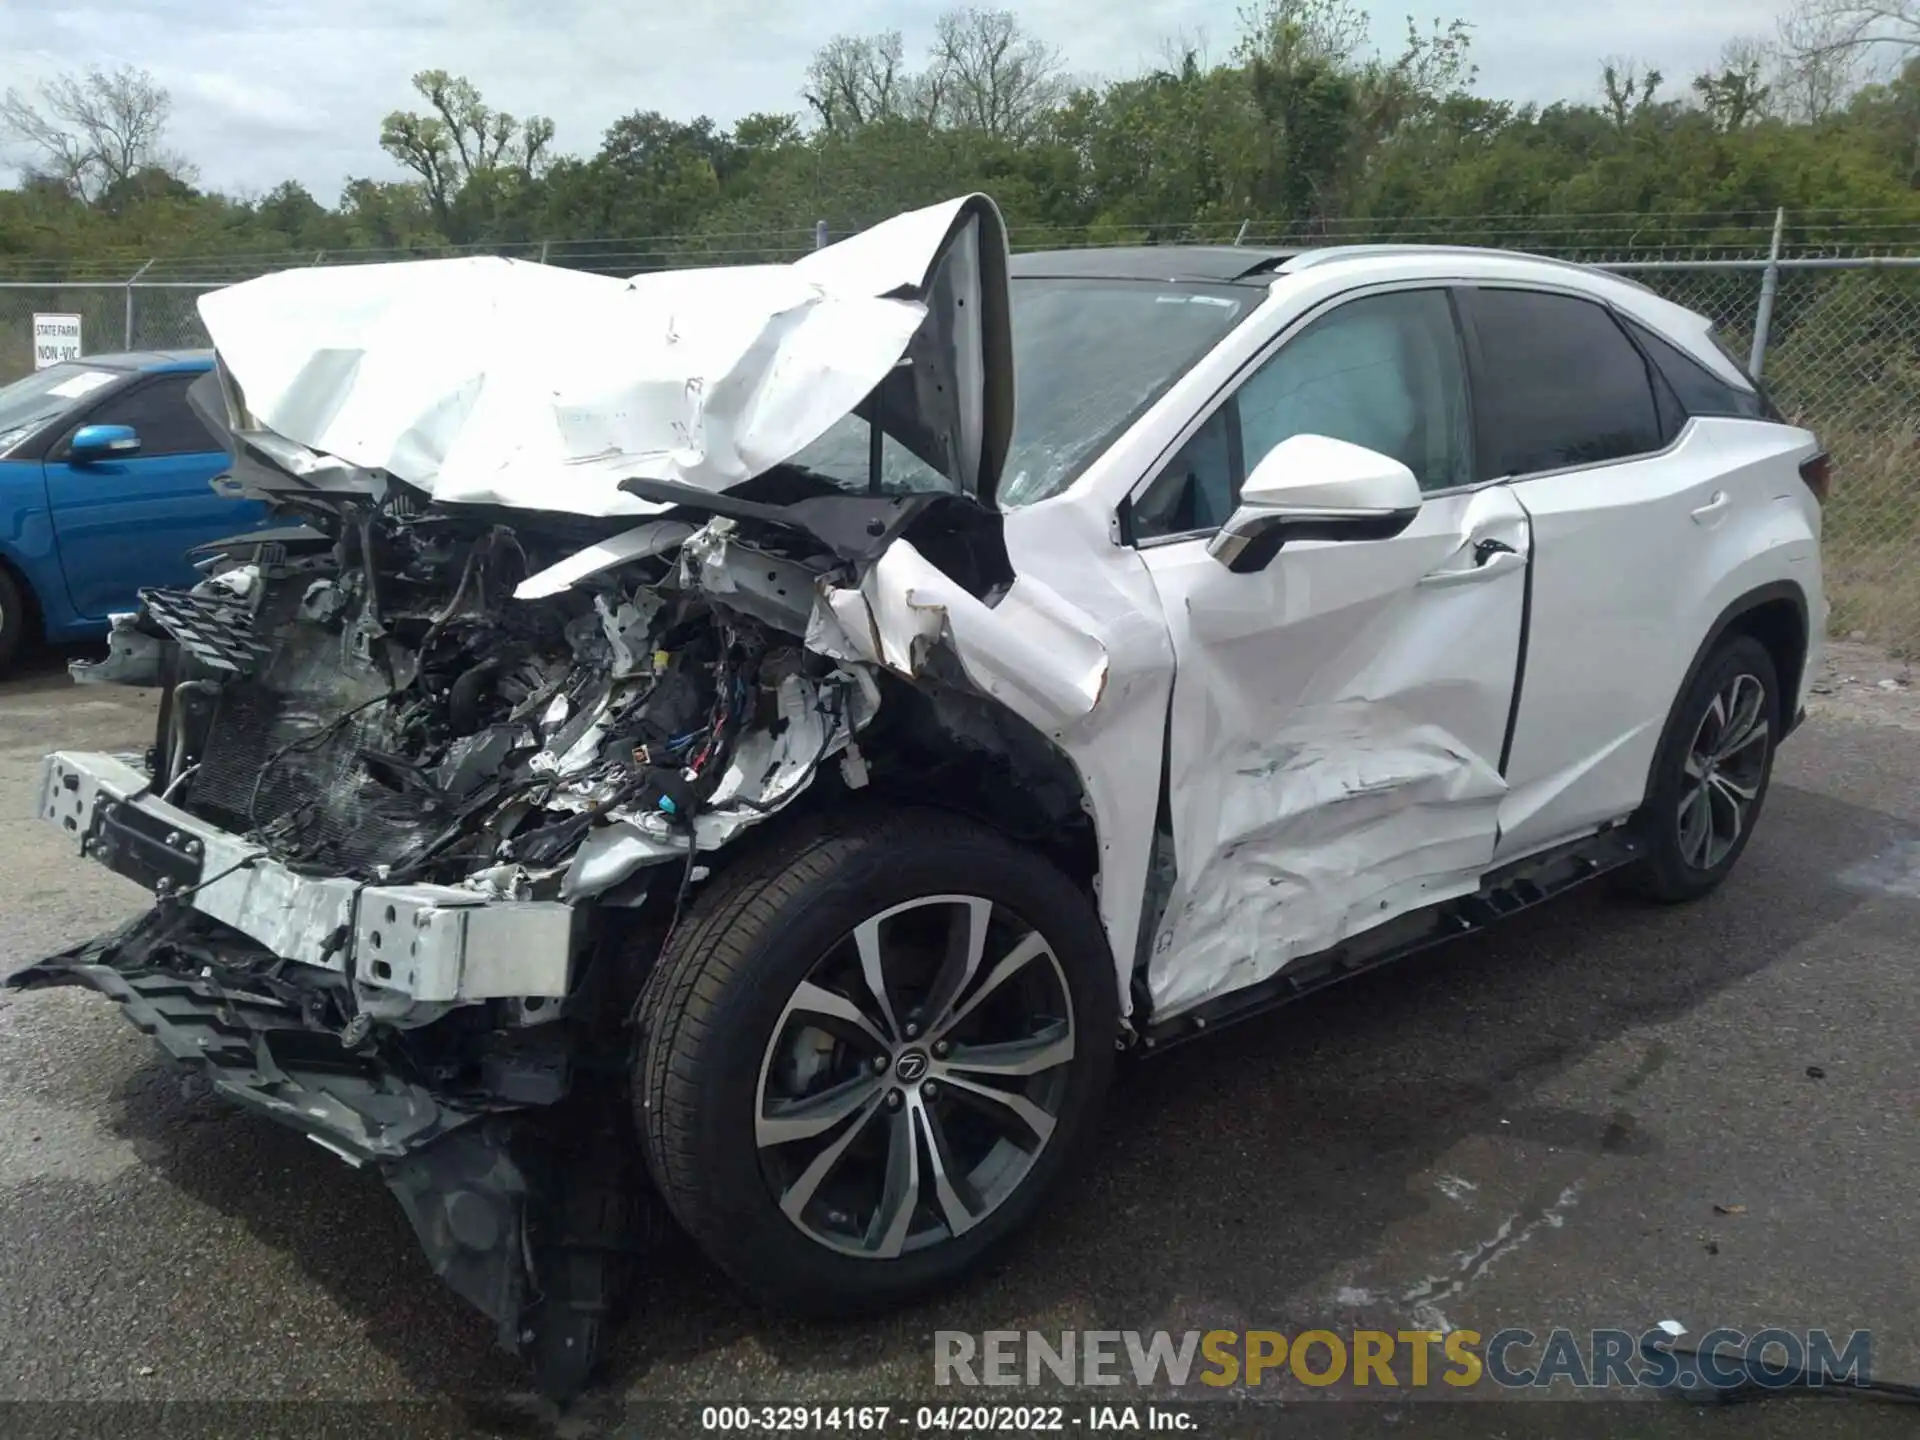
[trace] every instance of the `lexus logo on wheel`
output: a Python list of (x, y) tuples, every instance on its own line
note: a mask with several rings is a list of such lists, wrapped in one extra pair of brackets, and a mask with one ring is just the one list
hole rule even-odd
[(918, 1081), (926, 1074), (930, 1061), (925, 1053), (916, 1049), (911, 1049), (902, 1053), (898, 1058), (895, 1065), (895, 1074), (900, 1081), (910, 1084)]

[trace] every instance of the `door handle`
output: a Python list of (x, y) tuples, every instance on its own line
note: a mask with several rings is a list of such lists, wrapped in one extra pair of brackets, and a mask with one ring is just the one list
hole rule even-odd
[(1729, 504), (1728, 495), (1723, 491), (1717, 491), (1706, 505), (1691, 510), (1691, 516), (1695, 522), (1704, 525), (1710, 525), (1716, 522), (1725, 512)]
[(1526, 563), (1525, 557), (1503, 543), (1496, 541), (1481, 544), (1500, 547), (1496, 549), (1474, 548), (1475, 561), (1469, 566), (1432, 572), (1422, 578), (1419, 585), (1426, 588), (1442, 588), (1484, 582), (1523, 567)]

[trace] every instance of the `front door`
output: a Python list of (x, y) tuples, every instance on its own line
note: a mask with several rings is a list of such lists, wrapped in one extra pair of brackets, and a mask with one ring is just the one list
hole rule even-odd
[[(1366, 294), (1318, 313), (1290, 335), (1192, 435), (1135, 506), (1136, 538), (1160, 596), (1176, 656), (1166, 793), (1176, 877), (1153, 936), (1147, 977), (1158, 1017), (1270, 977), (1288, 963), (1411, 910), (1476, 889), (1493, 856), (1504, 784), (1500, 773), (1520, 659), (1529, 537), (1527, 515), (1504, 485), (1477, 486), (1465, 374), (1452, 304), (1444, 288)], [(1329, 434), (1406, 462), (1427, 495), (1418, 518), (1393, 540), (1293, 543), (1260, 573), (1233, 574), (1206, 553), (1206, 532), (1230, 512), (1245, 472), (1279, 441), (1299, 433)]]
[(187, 403), (186, 392), (196, 375), (177, 372), (137, 382), (88, 411), (82, 423), (129, 425), (140, 436), (141, 450), (131, 458), (70, 463), (64, 439), (53, 447), (45, 464), (47, 492), (70, 601), (78, 614), (95, 619), (135, 607), (140, 588), (190, 585), (200, 578), (186, 556), (192, 546), (254, 527), (264, 513), (260, 503), (219, 495), (209, 482), (225, 469), (229, 458)]

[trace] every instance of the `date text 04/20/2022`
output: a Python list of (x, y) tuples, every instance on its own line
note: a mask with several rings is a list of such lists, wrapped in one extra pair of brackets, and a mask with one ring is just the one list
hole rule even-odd
[(883, 1434), (899, 1430), (934, 1433), (1000, 1431), (1019, 1434), (1081, 1430), (1092, 1432), (1116, 1431), (1189, 1432), (1197, 1427), (1194, 1414), (1174, 1407), (1121, 1404), (1069, 1407), (1058, 1405), (953, 1405), (902, 1407), (871, 1405), (825, 1406), (706, 1406), (701, 1411), (701, 1429), (712, 1432), (753, 1433), (822, 1433)]

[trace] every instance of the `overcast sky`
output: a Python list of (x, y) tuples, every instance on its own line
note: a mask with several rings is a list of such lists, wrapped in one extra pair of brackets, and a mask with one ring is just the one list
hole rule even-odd
[[(171, 143), (199, 166), (205, 186), (244, 193), (261, 191), (291, 175), (331, 204), (349, 175), (395, 175), (376, 142), (382, 115), (415, 103), (407, 77), (435, 66), (467, 75), (496, 107), (554, 117), (561, 151), (591, 153), (609, 122), (634, 110), (655, 109), (680, 118), (705, 112), (724, 124), (754, 110), (799, 111), (802, 72), (812, 50), (835, 33), (900, 29), (915, 56), (948, 0), (787, 0), (694, 0), (676, 5), (630, 0), (0, 0), (0, 84), (26, 87), (60, 70), (131, 63), (149, 68), (175, 97)], [(1662, 67), (1675, 88), (1715, 60), (1728, 37), (1770, 31), (1774, 0), (1459, 0), (1437, 7), (1402, 2), (1375, 9), (1374, 42), (1388, 48), (1401, 36), (1409, 7), (1421, 20), (1458, 15), (1473, 24), (1481, 93), (1526, 101), (1595, 96), (1601, 55), (1626, 54)], [(1062, 49), (1076, 74), (1125, 75), (1149, 66), (1172, 35), (1201, 36), (1216, 59), (1231, 50), (1240, 0), (1027, 0), (1012, 6), (1029, 29)]]

